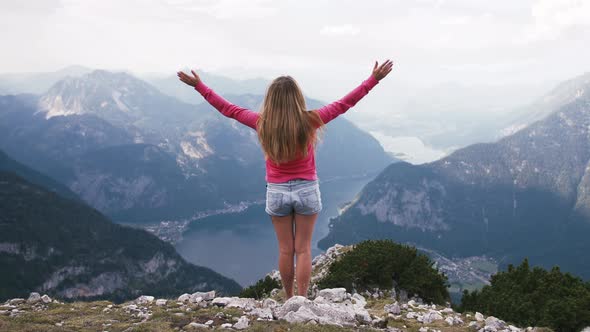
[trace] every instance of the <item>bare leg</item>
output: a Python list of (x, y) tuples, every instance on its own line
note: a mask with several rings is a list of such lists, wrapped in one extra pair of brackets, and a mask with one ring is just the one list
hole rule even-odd
[(286, 295), (287, 299), (293, 296), (294, 270), (293, 259), (294, 261), (294, 244), (293, 221), (293, 213), (290, 216), (280, 217), (271, 216), (272, 222), (274, 226), (278, 242), (279, 250), (279, 260), (278, 262), (281, 279)]
[(298, 295), (306, 297), (309, 285), (311, 274), (311, 243), (314, 226), (318, 216), (318, 213), (311, 215), (307, 215), (295, 214), (295, 244), (294, 242), (296, 257), (296, 271), (297, 291)]

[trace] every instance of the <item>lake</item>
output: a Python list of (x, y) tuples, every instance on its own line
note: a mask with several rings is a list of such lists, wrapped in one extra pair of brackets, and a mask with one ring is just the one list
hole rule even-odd
[[(251, 285), (274, 269), (278, 269), (277, 261), (278, 257), (277, 241), (270, 217), (265, 213), (263, 204), (252, 206), (239, 213), (217, 215), (204, 218), (192, 223), (184, 234), (182, 240), (176, 244), (177, 251), (188, 261), (197, 265), (208, 267), (226, 276), (234, 279), (243, 286)], [(323, 208), (317, 220), (312, 241), (312, 257), (322, 252), (317, 246), (317, 242), (328, 233), (328, 226), (330, 218), (338, 214), (338, 207), (351, 200), (373, 177), (360, 178), (323, 182), (320, 178), (320, 189), (322, 193)]]

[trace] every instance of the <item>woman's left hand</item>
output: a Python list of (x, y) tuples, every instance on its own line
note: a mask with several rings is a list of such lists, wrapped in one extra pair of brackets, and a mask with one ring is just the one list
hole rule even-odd
[(191, 69), (191, 74), (192, 72), (193, 76), (188, 75), (181, 71), (177, 72), (177, 74), (180, 80), (186, 84), (190, 86), (194, 87), (201, 81), (199, 76), (192, 70)]

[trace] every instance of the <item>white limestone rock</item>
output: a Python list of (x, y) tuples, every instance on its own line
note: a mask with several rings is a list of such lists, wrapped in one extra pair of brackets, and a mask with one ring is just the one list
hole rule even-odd
[(214, 299), (216, 294), (214, 290), (207, 292), (196, 292), (192, 294), (190, 298), (192, 299), (193, 298), (201, 297), (202, 300), (206, 300), (207, 301), (212, 300)]
[(32, 292), (27, 300), (27, 303), (32, 304), (39, 303), (37, 302), (41, 301), (41, 297), (39, 293), (35, 292)]
[(505, 328), (507, 326), (505, 322), (493, 316), (490, 316), (485, 319), (485, 326), (495, 328), (496, 330), (500, 330)]
[(263, 320), (273, 320), (274, 316), (271, 308), (254, 308), (254, 309), (248, 312), (248, 314), (257, 316)]
[(22, 304), (26, 303), (26, 300), (22, 298), (16, 298), (9, 300), (8, 303), (13, 306)]
[(443, 316), (437, 311), (431, 310), (423, 315), (421, 321), (426, 324), (429, 324), (434, 322), (438, 320), (443, 320)]
[(445, 322), (451, 326), (453, 326), (460, 325), (464, 323), (462, 319), (456, 316), (448, 316), (445, 320)]
[(189, 300), (191, 295), (192, 294), (185, 293), (178, 297), (177, 301), (180, 302), (185, 302)]
[(249, 324), (249, 318), (248, 320), (247, 316), (241, 316), (238, 320), (238, 322), (233, 325), (233, 328), (240, 330), (242, 330), (248, 328)]
[(324, 289), (320, 290), (318, 296), (320, 296), (329, 301), (334, 302), (341, 302), (348, 298), (347, 295), (348, 295), (345, 288), (332, 288), (328, 289)]
[(189, 325), (189, 327), (194, 328), (207, 328), (210, 326), (201, 323), (191, 322)]
[(384, 308), (385, 311), (394, 315), (400, 315), (401, 313), (401, 309), (398, 303), (396, 302), (394, 303), (385, 305)]
[(143, 305), (152, 303), (154, 301), (154, 297), (153, 296), (149, 296), (143, 295), (139, 297), (138, 297), (135, 302), (138, 304), (142, 304)]
[(269, 298), (265, 298), (262, 302), (262, 307), (265, 308), (274, 308), (278, 306), (278, 302), (273, 299)]
[(357, 293), (354, 293), (351, 297), (351, 299), (353, 303), (353, 305), (359, 308), (363, 308), (366, 306), (367, 302), (363, 296)]
[(476, 312), (474, 318), (475, 316), (475, 319), (479, 322), (481, 322), (485, 320), (484, 316), (482, 316), (484, 315), (478, 312)]
[(274, 313), (278, 319), (284, 319), (293, 323), (307, 323), (313, 321), (320, 324), (327, 324), (339, 326), (354, 326), (365, 323), (371, 323), (372, 320), (367, 310), (359, 305), (353, 305), (351, 301), (347, 300), (342, 302), (319, 302), (313, 301), (301, 296), (294, 296), (286, 301), (282, 306), (277, 308)]

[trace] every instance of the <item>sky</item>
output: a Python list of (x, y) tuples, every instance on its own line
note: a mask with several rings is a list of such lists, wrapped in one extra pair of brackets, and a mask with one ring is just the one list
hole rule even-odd
[(247, 0), (23, 0), (14, 1), (0, 0), (0, 36), (4, 44), (0, 72), (52, 71), (73, 64), (108, 69), (123, 69), (143, 73), (172, 73), (183, 66), (231, 75), (236, 78), (259, 77), (273, 77), (282, 74), (290, 74), (317, 87), (325, 87), (330, 80), (329, 89), (346, 86), (346, 76), (358, 78), (369, 73), (375, 60), (394, 59), (398, 78), (409, 84), (433, 84), (450, 81), (498, 84), (535, 82), (541, 80), (561, 80), (590, 70), (590, 0), (511, 0), (485, 1), (479, 0), (351, 1), (299, 0), (295, 1)]
[[(173, 75), (181, 68), (192, 68), (240, 79), (261, 77), (269, 79), (286, 74), (296, 77), (306, 95), (323, 100), (338, 99), (370, 74), (375, 60), (393, 59), (395, 67), (379, 89), (387, 91), (364, 105), (375, 113), (360, 113), (356, 119), (368, 131), (376, 130), (376, 123), (391, 122), (390, 128), (406, 127), (396, 135), (412, 136), (407, 111), (394, 102), (414, 95), (423, 98), (421, 90), (436, 87), (439, 94), (457, 93), (456, 82), (480, 94), (489, 90), (488, 104), (497, 103), (492, 107), (474, 107), (480, 112), (497, 110), (532, 98), (548, 87), (590, 71), (590, 0), (366, 0), (284, 0), (0, 0), (0, 37), (4, 45), (0, 61), (0, 73), (52, 71), (72, 65), (111, 70), (126, 70), (139, 75)], [(461, 105), (463, 96), (454, 96)], [(479, 103), (479, 96), (470, 102)], [(399, 112), (388, 112), (395, 107)]]

